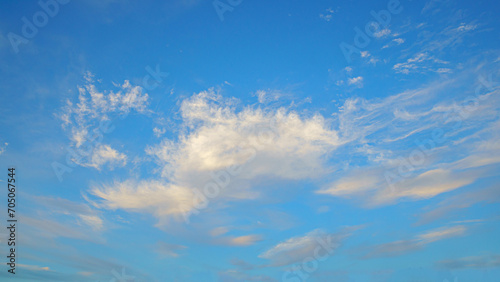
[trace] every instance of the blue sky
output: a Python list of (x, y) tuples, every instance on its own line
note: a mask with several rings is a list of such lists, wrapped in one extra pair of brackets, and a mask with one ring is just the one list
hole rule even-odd
[[(368, 1), (213, 1), (191, 0), (149, 1), (82, 1), (45, 0), (0, 2), (0, 163), (4, 173), (0, 184), (7, 186), (7, 167), (16, 167), (18, 224), (17, 273), (14, 277), (3, 263), (0, 279), (22, 281), (471, 281), (496, 281), (500, 276), (499, 209), (500, 57), (498, 33), (500, 5), (495, 1), (408, 0)], [(7, 253), (7, 230), (2, 228), (0, 240), (2, 253)], [(7, 193), (0, 193), (0, 201), (7, 206)]]

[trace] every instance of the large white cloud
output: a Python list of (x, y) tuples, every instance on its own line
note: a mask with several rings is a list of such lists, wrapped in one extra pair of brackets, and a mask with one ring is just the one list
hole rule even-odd
[(181, 182), (185, 176), (194, 173), (220, 170), (230, 166), (239, 166), (249, 163), (251, 158), (252, 165), (246, 168), (244, 175), (248, 178), (269, 174), (288, 179), (300, 179), (314, 176), (322, 172), (327, 154), (341, 144), (337, 132), (329, 127), (328, 122), (320, 114), (308, 118), (299, 116), (296, 112), (287, 112), (284, 108), (274, 109), (246, 108), (238, 113), (231, 106), (231, 101), (225, 101), (212, 91), (206, 91), (192, 97), (183, 102), (181, 108), (183, 123), (186, 127), (186, 133), (180, 135), (177, 141), (165, 140), (159, 145), (148, 148), (148, 153), (157, 157), (160, 162), (164, 167), (162, 176), (167, 177), (173, 177)]
[[(261, 177), (271, 177), (281, 179), (296, 180), (316, 178), (328, 172), (327, 162), (329, 154), (342, 144), (336, 130), (332, 129), (329, 121), (320, 115), (302, 116), (298, 113), (281, 108), (276, 109), (247, 107), (238, 112), (235, 108), (235, 99), (224, 99), (212, 90), (202, 92), (183, 101), (181, 105), (182, 124), (179, 136), (175, 139), (164, 139), (160, 144), (148, 147), (146, 152), (154, 157), (160, 168), (162, 180), (148, 180), (133, 184), (126, 182), (104, 187), (95, 187), (94, 194), (105, 200), (109, 207), (131, 209), (151, 210), (157, 217), (181, 215), (196, 207), (197, 202), (193, 188), (203, 193), (203, 189), (208, 183), (227, 180), (223, 175), (230, 176), (226, 184), (214, 200), (244, 199), (255, 198), (258, 193), (251, 190), (252, 183), (259, 181)], [(227, 172), (228, 168), (234, 168), (234, 173)], [(146, 201), (144, 197), (149, 197), (155, 199)]]
[[(177, 137), (164, 138), (159, 144), (146, 147), (146, 153), (154, 158), (158, 166), (159, 176), (133, 184), (129, 181), (101, 187), (96, 185), (93, 191), (109, 207), (151, 212), (163, 222), (170, 217), (181, 218), (206, 207), (210, 208), (225, 207), (224, 203), (246, 199), (255, 199), (265, 193), (259, 184), (262, 179), (293, 180), (311, 180), (331, 183), (318, 189), (317, 193), (340, 197), (361, 197), (371, 206), (390, 203), (401, 198), (417, 200), (429, 198), (470, 184), (487, 173), (480, 167), (498, 163), (498, 147), (492, 143), (497, 136), (499, 103), (498, 90), (489, 82), (479, 79), (483, 85), (481, 92), (474, 93), (478, 77), (472, 78), (471, 73), (463, 73), (460, 78), (438, 81), (416, 90), (409, 90), (380, 99), (349, 98), (333, 117), (327, 118), (320, 114), (309, 114), (280, 107), (240, 107), (236, 98), (225, 99), (211, 88), (182, 101), (180, 108), (181, 122), (178, 126)], [(475, 84), (460, 95), (461, 99), (450, 100), (451, 92), (460, 91), (458, 79)], [(483, 141), (466, 141), (475, 135), (482, 137)], [(155, 200), (144, 203), (143, 196), (147, 194)], [(402, 161), (410, 162), (412, 167), (408, 169)], [(469, 94), (474, 94), (473, 99), (465, 98)], [(442, 141), (432, 139), (435, 134)], [(475, 142), (479, 147), (469, 146)], [(465, 154), (455, 154), (459, 150)]]

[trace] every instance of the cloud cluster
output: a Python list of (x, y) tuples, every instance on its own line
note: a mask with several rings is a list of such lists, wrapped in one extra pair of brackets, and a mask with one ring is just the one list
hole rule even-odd
[[(371, 206), (390, 203), (400, 198), (413, 199), (426, 199), (470, 184), (489, 173), (487, 167), (500, 163), (500, 151), (494, 140), (498, 139), (498, 113), (500, 109), (497, 86), (492, 83), (476, 84), (468, 88), (471, 93), (475, 89), (482, 90), (460, 101), (448, 101), (438, 96), (446, 89), (450, 89), (450, 84), (456, 80), (446, 80), (415, 91), (408, 91), (376, 101), (360, 99), (348, 99), (338, 117), (340, 125), (339, 135), (344, 142), (349, 141), (350, 157), (357, 156), (365, 161), (346, 163), (347, 169), (336, 173), (336, 179), (318, 191), (318, 193), (341, 197), (359, 196), (365, 199), (367, 204)], [(337, 152), (344, 151), (338, 148)], [(456, 151), (463, 152), (457, 155)]]
[[(207, 190), (213, 191), (209, 209), (223, 207), (225, 203), (246, 199), (256, 199), (266, 192), (259, 189), (258, 183), (264, 178), (280, 180), (321, 180), (334, 178), (329, 184), (318, 189), (316, 193), (340, 197), (358, 196), (366, 200), (368, 206), (387, 204), (399, 199), (426, 199), (470, 184), (486, 174), (482, 167), (499, 163), (500, 148), (494, 143), (497, 137), (495, 129), (498, 125), (496, 118), (500, 103), (490, 80), (474, 98), (472, 107), (466, 98), (462, 103), (444, 99), (439, 95), (457, 81), (451, 79), (430, 84), (423, 88), (407, 91), (381, 99), (368, 100), (359, 98), (349, 98), (331, 119), (318, 114), (307, 115), (280, 107), (238, 107), (238, 100), (224, 98), (212, 89), (199, 93), (182, 101), (178, 136), (174, 138), (163, 138), (159, 144), (148, 146), (145, 152), (153, 158), (158, 166), (159, 177), (139, 181), (133, 180), (93, 186), (92, 192), (109, 208), (152, 213), (163, 224), (174, 218), (178, 220), (202, 206), (206, 207)], [(95, 157), (96, 166), (118, 159), (124, 162), (126, 158), (106, 146), (101, 158)], [(465, 140), (475, 134), (482, 137), (482, 141), (476, 140), (473, 147)], [(469, 157), (461, 158), (452, 153), (458, 149), (468, 153)]]
[(110, 124), (111, 118), (119, 115), (123, 118), (133, 110), (139, 113), (144, 114), (148, 112), (148, 95), (142, 92), (141, 86), (133, 86), (127, 80), (121, 85), (115, 85), (120, 89), (117, 92), (109, 91), (100, 92), (95, 85), (94, 79), (92, 73), (87, 73), (85, 77), (86, 84), (78, 88), (79, 93), (78, 98), (78, 102), (74, 103), (68, 98), (66, 105), (59, 117), (63, 122), (63, 128), (69, 131), (71, 146), (81, 152), (77, 158), (73, 158), (74, 163), (84, 166), (99, 169), (108, 164), (112, 168), (116, 166), (122, 166), (126, 164), (127, 160), (125, 155), (110, 147), (110, 145), (101, 144), (104, 134), (108, 133), (113, 130)]
[[(473, 22), (470, 23), (456, 22), (456, 19), (448, 19), (451, 23), (445, 23), (449, 25), (438, 31), (430, 29), (420, 30), (426, 24), (422, 23), (411, 29), (418, 32), (418, 41), (408, 49), (403, 52), (403, 57), (408, 57), (405, 62), (400, 62), (393, 65), (393, 70), (397, 73), (407, 74), (414, 73), (426, 73), (430, 72), (439, 73), (451, 73), (455, 68), (459, 67), (450, 62), (439, 59), (446, 56), (445, 50), (454, 48), (463, 43), (466, 37), (471, 35), (477, 29), (479, 25)], [(395, 38), (392, 42), (384, 46), (383, 49), (393, 46), (402, 44), (406, 41), (401, 38)]]
[(417, 53), (414, 57), (407, 59), (407, 61), (403, 63), (398, 63), (393, 66), (394, 70), (399, 73), (408, 74), (416, 72), (421, 72), (432, 71), (440, 73), (447, 72), (451, 72), (450, 68), (443, 68), (450, 62), (443, 61), (438, 59), (431, 56), (427, 53)]
[(315, 178), (325, 174), (329, 170), (325, 165), (329, 152), (333, 152), (341, 143), (337, 131), (331, 129), (330, 122), (319, 114), (307, 117), (283, 108), (273, 109), (269, 108), (265, 109), (247, 107), (237, 112), (235, 99), (224, 99), (213, 90), (202, 92), (183, 101), (181, 105), (182, 124), (179, 136), (174, 140), (164, 138), (160, 144), (148, 147), (146, 152), (155, 159), (160, 168), (161, 180), (146, 180), (138, 183), (126, 182), (94, 188), (94, 194), (104, 200), (106, 205), (111, 208), (122, 208), (130, 210), (150, 211), (160, 218), (167, 216), (180, 216), (194, 208), (198, 203), (195, 190), (200, 190), (209, 182), (217, 178), (220, 172), (226, 170), (229, 166), (239, 171), (216, 199), (250, 199), (256, 197), (256, 192), (249, 190), (253, 183), (257, 182), (263, 177), (269, 177), (288, 180), (298, 180)]
[(321, 19), (327, 22), (330, 22), (333, 18), (333, 16), (335, 12), (335, 10), (331, 8), (329, 8), (325, 10), (323, 14), (322, 12), (319, 16)]

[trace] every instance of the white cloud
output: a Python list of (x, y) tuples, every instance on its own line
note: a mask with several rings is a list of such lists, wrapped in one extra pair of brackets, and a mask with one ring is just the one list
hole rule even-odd
[(397, 39), (393, 39), (393, 42), (397, 43), (399, 45), (405, 42), (405, 40), (401, 38), (395, 38)]
[[(379, 60), (371, 55), (368, 51), (361, 51), (360, 54), (362, 58), (367, 58), (368, 60), (369, 58), (368, 63), (373, 64), (375, 65)], [(346, 69), (348, 68), (345, 69), (349, 74), (352, 70), (352, 68)]]
[(373, 57), (371, 57), (369, 61), (367, 62), (371, 64), (376, 65), (376, 64), (379, 60)]
[(34, 197), (33, 200), (49, 209), (51, 213), (55, 213), (60, 214), (67, 215), (77, 218), (72, 222), (77, 222), (78, 224), (83, 225), (90, 228), (95, 231), (100, 231), (104, 229), (104, 221), (99, 212), (96, 210), (85, 204), (81, 204), (65, 199), (60, 198), (40, 197)]
[(79, 91), (78, 102), (75, 106), (69, 99), (61, 117), (64, 122), (63, 126), (70, 126), (82, 129), (88, 128), (89, 123), (95, 120), (99, 121), (109, 119), (108, 115), (116, 113), (121, 114), (127, 113), (133, 110), (142, 113), (146, 112), (149, 98), (147, 94), (143, 94), (141, 86), (132, 86), (127, 79), (122, 85), (115, 85), (121, 89), (117, 92), (109, 91), (100, 92), (95, 85), (92, 73), (87, 73), (85, 78), (87, 83), (83, 86), (78, 88)]
[(33, 265), (17, 264), (18, 267), (23, 268), (27, 270), (38, 271), (50, 271), (50, 268), (48, 267), (44, 267)]
[(232, 237), (227, 239), (227, 244), (231, 246), (247, 246), (252, 245), (262, 240), (262, 237), (259, 235), (244, 235), (246, 236)]
[(478, 25), (476, 24), (470, 24), (460, 23), (462, 24), (458, 27), (456, 29), (457, 32), (464, 32), (471, 31), (476, 29)]
[(451, 73), (452, 71), (451, 69), (447, 68), (440, 68), (435, 71), (438, 73)]
[(439, 228), (423, 233), (417, 235), (412, 239), (389, 242), (369, 247), (369, 252), (363, 257), (365, 258), (388, 257), (401, 255), (424, 248), (427, 245), (434, 242), (463, 235), (467, 230), (466, 226), (457, 225), (459, 226), (443, 227)]
[(85, 222), (86, 225), (91, 226), (95, 229), (99, 230), (103, 228), (103, 221), (99, 216), (95, 215), (79, 215), (79, 216), (83, 222)]
[[(478, 96), (475, 108), (462, 108), (454, 102), (444, 102), (438, 97), (456, 80), (447, 80), (416, 91), (410, 91), (375, 101), (369, 101), (361, 99), (348, 99), (338, 116), (343, 140), (352, 140), (350, 152), (345, 154), (346, 158), (360, 157), (368, 161), (362, 164), (362, 169), (346, 161), (346, 168), (336, 173), (336, 179), (318, 191), (318, 193), (347, 198), (354, 196), (363, 198), (367, 207), (392, 203), (402, 198), (412, 200), (425, 199), (469, 185), (478, 179), (488, 175), (488, 166), (500, 164), (500, 146), (496, 145), (500, 123), (496, 119), (500, 104), (499, 99), (492, 95), (498, 91), (489, 92), (485, 90), (483, 95)], [(430, 137), (436, 129), (444, 135), (443, 141), (436, 142)], [(458, 137), (463, 130), (475, 131), (477, 134), (468, 134), (463, 137)], [(450, 128), (450, 124), (455, 124), (458, 116), (461, 121), (458, 128)], [(344, 147), (337, 149), (337, 159), (341, 159)], [(467, 142), (461, 140), (469, 138), (481, 141)], [(401, 145), (406, 147), (403, 151), (394, 149)], [(465, 155), (455, 155), (456, 150), (461, 152)], [(476, 125), (474, 129), (467, 124)], [(468, 91), (474, 91), (472, 85)]]
[(357, 77), (349, 78), (348, 80), (348, 84), (351, 85), (356, 85), (358, 87), (362, 87), (363, 85), (363, 77), (359, 76)]
[(335, 13), (334, 9), (330, 8), (329, 8), (325, 10), (325, 12), (320, 14), (319, 17), (324, 20), (328, 22), (332, 20), (333, 18), (333, 14)]
[(170, 244), (160, 241), (155, 246), (155, 251), (159, 254), (163, 256), (172, 257), (177, 257), (179, 256), (178, 252), (187, 248), (186, 246), (180, 245)]
[(394, 180), (395, 183), (391, 183), (391, 179), (387, 180), (384, 169), (369, 169), (355, 170), (350, 174), (333, 183), (327, 188), (318, 191), (319, 194), (326, 194), (339, 197), (349, 197), (352, 195), (358, 195), (367, 197), (367, 206), (373, 206), (382, 205), (391, 203), (400, 198), (414, 199), (414, 200), (431, 198), (437, 195), (468, 185), (475, 181), (478, 177), (465, 175), (442, 169), (429, 170), (415, 176), (405, 178), (398, 181)]
[[(226, 106), (214, 92), (208, 91), (196, 95), (182, 103), (182, 114), (185, 126), (189, 127), (189, 133), (180, 136), (178, 143), (165, 139), (161, 144), (149, 148), (148, 153), (156, 157), (163, 166), (163, 176), (167, 177), (171, 174), (175, 179), (182, 180), (184, 175), (195, 171), (199, 173), (220, 170), (229, 166), (244, 165), (251, 162), (245, 172), (246, 177), (253, 178), (259, 175), (269, 174), (288, 179), (298, 179), (311, 177), (322, 170), (322, 156), (325, 152), (333, 150), (341, 143), (336, 132), (328, 127), (328, 122), (319, 114), (306, 119), (293, 112), (288, 112), (283, 108), (269, 111), (247, 108), (237, 114), (231, 106)], [(254, 159), (250, 161), (252, 155), (256, 155)], [(280, 162), (280, 168), (274, 165)]]
[(465, 226), (459, 225), (460, 226), (446, 227), (432, 230), (428, 232), (421, 234), (417, 235), (417, 240), (425, 244), (426, 244), (441, 240), (448, 238), (459, 236), (464, 234), (466, 230), (467, 230)]
[(78, 152), (84, 151), (86, 153), (80, 153), (77, 159), (73, 159), (74, 162), (83, 166), (92, 167), (99, 169), (108, 162), (111, 166), (125, 164), (126, 157), (109, 146), (101, 144), (104, 134), (109, 133), (113, 127), (110, 123), (111, 118), (120, 115), (123, 117), (133, 110), (142, 114), (146, 114), (150, 111), (147, 108), (149, 99), (148, 94), (142, 93), (142, 88), (138, 86), (133, 86), (127, 80), (121, 85), (114, 84), (119, 88), (118, 92), (108, 91), (100, 92), (95, 85), (92, 73), (87, 73), (85, 77), (86, 83), (83, 87), (78, 87), (79, 93), (78, 98), (78, 102), (74, 103), (68, 99), (62, 113), (58, 116), (63, 122), (63, 128), (68, 129), (70, 134), (71, 146), (78, 150)]
[[(436, 30), (430, 29), (423, 30), (419, 32), (419, 39), (416, 46), (418, 49), (418, 53), (437, 54), (441, 54), (445, 49), (458, 47), (456, 46), (463, 44), (463, 41), (469, 36), (477, 29), (478, 25), (474, 23), (462, 23), (458, 24), (453, 24), (447, 27)], [(416, 27), (417, 29), (425, 25), (421, 24)], [(453, 18), (450, 22), (454, 22)]]
[(1, 144), (0, 147), (0, 155), (2, 155), (5, 151), (8, 145), (8, 144), (6, 141), (3, 146)]
[(215, 237), (226, 234), (230, 230), (226, 227), (219, 227), (212, 229), (210, 232), (210, 234), (214, 237)]
[(496, 268), (500, 267), (500, 255), (483, 255), (479, 256), (475, 256), (460, 258), (456, 258), (440, 261), (436, 263), (440, 267), (450, 269), (456, 269), (460, 270), (465, 269), (479, 269)]
[[(389, 48), (387, 47), (394, 46), (394, 44), (399, 45), (403, 44), (405, 41), (405, 39), (401, 38), (396, 38), (392, 40), (391, 43), (388, 44), (383, 46), (382, 49)], [(394, 34), (393, 34), (393, 36), (398, 36)]]
[[(30, 230), (27, 237), (31, 236), (32, 234), (36, 234), (38, 238), (36, 239), (45, 238), (53, 239), (56, 238), (69, 238), (82, 240), (99, 243), (103, 243), (101, 239), (97, 237), (88, 231), (88, 227), (84, 227), (77, 225), (72, 222), (68, 222), (62, 223), (57, 221), (46, 219), (42, 219), (31, 217), (23, 216), (22, 219), (26, 227), (26, 231)], [(36, 242), (34, 239), (32, 242)]]
[(394, 199), (406, 197), (417, 199), (426, 199), (470, 184), (476, 180), (475, 176), (462, 175), (458, 173), (454, 173), (450, 170), (438, 169), (426, 171), (414, 177), (395, 184), (393, 188), (386, 188), (380, 191), (380, 192), (374, 199), (374, 204), (389, 202)]
[(161, 128), (161, 129), (156, 127), (153, 129), (154, 135), (158, 138), (160, 138), (164, 133), (165, 135), (166, 130), (165, 128)]
[(398, 63), (393, 66), (394, 70), (399, 73), (408, 74), (412, 72), (419, 72), (432, 71), (440, 73), (451, 72), (451, 70), (447, 68), (443, 68), (438, 66), (447, 65), (448, 62), (440, 60), (428, 55), (428, 53), (419, 53), (413, 57), (408, 59), (405, 63)]
[(428, 55), (424, 53), (420, 53), (415, 56), (415, 57), (408, 59), (406, 63), (399, 63), (394, 65), (393, 68), (396, 72), (405, 73), (403, 74), (408, 74), (412, 71), (416, 70), (417, 68), (416, 62), (417, 63), (422, 62), (427, 59)]
[(169, 183), (158, 181), (143, 181), (137, 182), (130, 180), (129, 181), (121, 182), (110, 185), (102, 185), (93, 187), (92, 192), (95, 195), (104, 200), (102, 206), (111, 209), (122, 209), (130, 211), (151, 213), (157, 217), (165, 220), (172, 217), (181, 220), (183, 215), (193, 209), (197, 203), (196, 198), (192, 191), (186, 188), (177, 186)]
[(261, 258), (270, 260), (270, 266), (284, 266), (299, 262), (308, 257), (313, 257), (317, 253), (316, 249), (321, 249), (321, 254), (328, 253), (330, 256), (338, 248), (343, 240), (350, 235), (348, 231), (353, 229), (348, 229), (338, 233), (327, 233), (319, 229), (312, 231), (301, 237), (294, 237), (279, 243), (265, 252), (258, 256)]
[(106, 165), (112, 169), (118, 166), (118, 167), (125, 166), (127, 162), (127, 158), (125, 154), (119, 152), (112, 148), (108, 145), (100, 145), (94, 149), (90, 158), (89, 162), (85, 163), (79, 163), (83, 166), (89, 167), (93, 167), (99, 170)]
[(375, 32), (374, 35), (376, 38), (379, 38), (387, 36), (391, 34), (391, 30), (387, 29), (382, 29), (382, 30)]
[[(178, 136), (172, 139), (164, 138), (159, 144), (147, 147), (146, 152), (157, 162), (159, 175), (149, 180), (120, 182), (93, 187), (93, 194), (101, 198), (105, 207), (151, 213), (163, 224), (172, 218), (181, 220), (185, 214), (197, 210), (196, 205), (201, 203), (197, 194), (211, 184), (225, 182), (215, 185), (220, 188), (214, 197), (209, 200), (208, 211), (224, 208), (228, 202), (260, 198), (268, 192), (257, 185), (262, 178), (269, 178), (280, 180), (301, 180), (333, 178), (328, 186), (318, 189), (318, 193), (341, 197), (360, 196), (366, 199), (369, 205), (388, 204), (402, 198), (413, 200), (426, 199), (470, 184), (483, 175), (479, 171), (472, 173), (461, 173), (457, 171), (458, 161), (445, 163), (436, 161), (442, 154), (453, 152), (449, 146), (455, 139), (450, 139), (447, 146), (435, 146), (436, 157), (426, 159), (427, 163), (411, 171), (411, 175), (395, 181), (392, 189), (384, 175), (385, 171), (397, 171), (401, 161), (397, 154), (407, 157), (416, 146), (407, 144), (408, 138), (426, 133), (432, 129), (450, 126), (441, 116), (457, 108), (454, 102), (443, 102), (442, 93), (450, 90), (450, 85), (456, 86), (457, 80), (449, 79), (431, 84), (424, 88), (407, 91), (381, 99), (368, 100), (360, 98), (349, 98), (331, 120), (319, 114), (307, 115), (280, 108), (262, 107), (250, 107), (238, 108), (238, 99), (224, 99), (212, 89), (185, 99), (181, 104), (181, 123)], [(480, 123), (495, 116), (499, 103), (489, 92), (480, 98), (489, 97), (488, 103), (482, 103), (476, 111), (468, 113), (470, 122)], [(366, 158), (363, 172), (355, 168), (360, 164), (350, 161), (359, 158)], [(457, 130), (451, 130), (446, 135), (455, 136)], [(239, 171), (233, 175), (229, 169)], [(360, 77), (351, 82), (363, 81)], [(412, 62), (423, 59), (416, 57)]]
[(212, 90), (194, 96), (182, 102), (181, 109), (184, 131), (176, 140), (164, 139), (159, 145), (147, 147), (147, 153), (155, 158), (160, 167), (163, 180), (142, 181), (138, 183), (129, 181), (101, 187), (94, 187), (93, 193), (104, 200), (108, 208), (121, 208), (146, 212), (151, 212), (161, 220), (167, 217), (176, 217), (180, 220), (184, 214), (194, 209), (195, 203), (193, 189), (200, 190), (208, 183), (213, 182), (213, 173), (223, 172), (230, 166), (240, 167), (241, 172), (236, 176), (231, 176), (231, 182), (213, 201), (221, 200), (250, 199), (258, 195), (257, 191), (250, 190), (252, 182), (258, 181), (265, 176), (281, 179), (297, 180), (315, 178), (327, 172), (325, 153), (334, 151), (341, 143), (336, 131), (330, 128), (329, 121), (318, 115), (303, 118), (297, 113), (288, 111), (283, 108), (275, 109), (245, 108), (239, 112), (235, 111), (234, 100), (224, 100)]
[(332, 184), (330, 188), (321, 190), (317, 193), (323, 194), (327, 194), (335, 196), (349, 195), (353, 194), (362, 193), (372, 189), (376, 188), (381, 180), (379, 176), (379, 172), (375, 172), (365, 171), (362, 178), (357, 174), (361, 172), (356, 172), (351, 175), (347, 176)]
[(269, 282), (276, 282), (276, 279), (263, 275), (251, 275), (246, 273), (239, 270), (229, 269), (231, 270), (228, 270), (222, 271), (218, 273), (218, 277), (219, 281), (250, 281)]
[(321, 206), (317, 208), (317, 213), (325, 213), (329, 211), (330, 209), (330, 207), (328, 206)]
[(267, 89), (269, 90), (259, 90), (255, 93), (258, 98), (259, 103), (263, 104), (278, 100), (284, 95), (280, 91)]

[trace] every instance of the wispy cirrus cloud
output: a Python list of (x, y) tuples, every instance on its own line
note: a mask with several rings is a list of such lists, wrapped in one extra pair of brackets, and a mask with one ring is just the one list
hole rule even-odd
[(262, 236), (258, 235), (243, 235), (245, 236), (231, 237), (224, 237), (219, 240), (214, 240), (215, 243), (219, 242), (225, 245), (234, 246), (249, 246), (254, 244), (260, 241), (262, 241)]
[(276, 101), (286, 95), (287, 94), (285, 94), (278, 90), (274, 90), (268, 89), (266, 90), (257, 90), (255, 94), (258, 98), (259, 103), (265, 104), (267, 103)]
[(443, 61), (430, 56), (426, 53), (420, 53), (411, 58), (409, 58), (406, 62), (402, 63), (398, 63), (393, 66), (393, 68), (396, 72), (405, 74), (409, 74), (413, 72), (421, 72), (428, 71), (443, 72), (444, 68), (440, 67), (448, 64), (448, 62)]
[(129, 211), (151, 213), (155, 216), (161, 219), (166, 220), (171, 217), (181, 220), (181, 216), (193, 209), (196, 202), (194, 201), (195, 195), (190, 189), (172, 184), (165, 181), (136, 181), (130, 180), (128, 181), (115, 183), (107, 185), (103, 184), (94, 187), (92, 191), (93, 194), (103, 200), (100, 205), (105, 208), (112, 209), (124, 209)]
[(79, 152), (78, 156), (72, 158), (73, 162), (82, 166), (91, 167), (99, 169), (107, 165), (110, 169), (118, 166), (122, 166), (126, 164), (126, 156), (110, 146), (102, 143), (103, 135), (113, 130), (113, 128), (110, 124), (110, 119), (119, 116), (123, 117), (134, 111), (145, 115), (151, 111), (147, 109), (149, 98), (148, 94), (144, 93), (141, 87), (131, 85), (129, 81), (125, 81), (122, 85), (114, 85), (120, 89), (116, 92), (112, 91), (99, 91), (95, 84), (94, 75), (87, 71), (85, 78), (85, 85), (78, 88), (78, 102), (74, 103), (69, 98), (66, 102), (66, 105), (58, 116), (62, 121), (62, 127), (68, 131), (71, 142), (70, 146), (75, 148)]
[(269, 282), (273, 282), (280, 281), (266, 275), (252, 275), (235, 269), (232, 269), (228, 270), (222, 271), (218, 273), (218, 278), (222, 281), (256, 281)]
[(480, 256), (475, 256), (444, 260), (440, 261), (436, 263), (437, 266), (442, 268), (459, 270), (457, 269), (477, 269), (496, 268), (500, 267), (500, 255), (482, 255)]
[(171, 244), (161, 241), (155, 245), (155, 251), (162, 256), (169, 257), (178, 257), (179, 255), (179, 251), (181, 251), (188, 248), (186, 246), (174, 244)]
[(455, 226), (438, 228), (417, 235), (413, 238), (405, 240), (395, 241), (381, 244), (369, 247), (369, 251), (364, 256), (365, 259), (370, 259), (380, 257), (389, 257), (402, 255), (411, 252), (424, 248), (428, 244), (438, 241), (463, 235), (464, 235), (467, 230), (466, 226), (460, 225)]
[[(343, 110), (339, 114), (340, 125), (345, 129), (341, 137), (352, 140), (350, 155), (360, 154), (366, 161), (362, 163), (362, 169), (350, 166), (336, 175), (344, 175), (316, 192), (346, 198), (353, 196), (364, 198), (366, 206), (374, 206), (391, 203), (399, 199), (426, 199), (470, 184), (480, 178), (490, 174), (488, 166), (498, 164), (499, 149), (493, 144), (498, 137), (495, 129), (498, 125), (497, 112), (500, 111), (497, 86), (491, 86), (476, 94), (473, 107), (455, 102), (442, 101), (437, 96), (455, 80), (447, 80), (416, 91), (408, 91), (376, 102), (358, 99), (351, 99), (345, 102)], [(466, 157), (455, 156), (452, 152), (457, 149), (469, 153)], [(436, 133), (443, 138), (433, 139)], [(479, 88), (470, 87), (470, 92)], [(342, 153), (343, 149), (337, 149), (338, 154)]]
[(396, 38), (394, 39), (389, 43), (383, 46), (382, 49), (384, 49), (394, 46), (398, 46), (404, 43), (405, 41), (405, 39), (401, 38)]
[(500, 191), (497, 186), (493, 185), (485, 188), (471, 190), (445, 199), (433, 206), (425, 208), (427, 211), (419, 215), (419, 218), (415, 225), (421, 225), (430, 223), (442, 219), (447, 219), (453, 216), (457, 216), (465, 210), (479, 203), (492, 203), (500, 201)]
[(269, 266), (284, 266), (303, 261), (306, 257), (312, 257), (317, 254), (319, 249), (321, 249), (322, 253), (326, 253), (330, 255), (339, 247), (343, 240), (350, 236), (356, 228), (349, 228), (337, 233), (327, 233), (323, 230), (319, 229), (314, 230), (302, 236), (293, 237), (281, 242), (259, 255), (259, 257), (270, 261)]
[(53, 214), (66, 215), (71, 216), (78, 219), (73, 221), (79, 225), (85, 225), (91, 229), (97, 231), (102, 231), (104, 227), (104, 220), (102, 216), (100, 211), (86, 204), (82, 203), (77, 203), (66, 199), (60, 198), (56, 198), (40, 196), (34, 196), (29, 199), (35, 202), (39, 205), (44, 206), (47, 210), (49, 212)]

